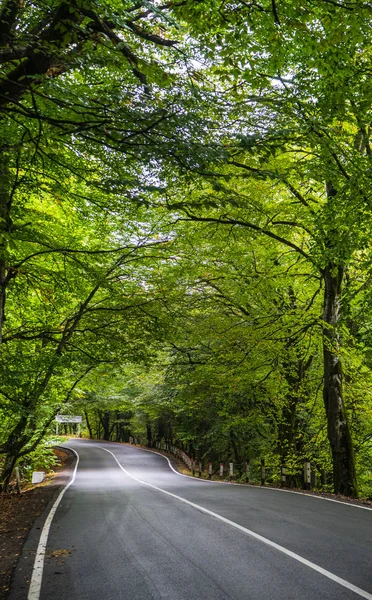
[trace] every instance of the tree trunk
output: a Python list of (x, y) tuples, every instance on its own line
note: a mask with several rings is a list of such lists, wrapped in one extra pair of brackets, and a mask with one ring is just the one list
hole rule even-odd
[(0, 163), (0, 350), (1, 348), (3, 330), (5, 319), (5, 312), (6, 294), (7, 286), (12, 275), (6, 264), (6, 245), (7, 247), (6, 236), (10, 234), (12, 222), (10, 217), (11, 205), (11, 199), (9, 194), (9, 190), (11, 186), (9, 178), (8, 157), (6, 153), (2, 152)]
[(236, 466), (236, 470), (239, 475), (243, 474), (242, 473), (242, 469), (243, 461), (241, 456), (240, 456), (238, 448), (236, 442), (236, 435), (232, 429), (229, 430), (229, 435), (230, 443), (232, 448)]
[(90, 439), (93, 439), (93, 434), (91, 426), (89, 419), (88, 413), (85, 409), (84, 412), (84, 413), (88, 430)]
[(22, 449), (27, 443), (32, 435), (24, 434), (28, 424), (28, 420), (26, 416), (22, 416), (19, 420), (17, 424), (9, 434), (7, 440), (2, 446), (2, 452), (5, 456), (0, 477), (0, 490), (4, 493), (7, 489), (12, 472), (17, 460), (21, 453)]
[(334, 492), (348, 496), (357, 497), (357, 487), (354, 456), (352, 440), (343, 399), (343, 392), (342, 388), (343, 378), (342, 365), (339, 350), (339, 334), (337, 328), (340, 318), (340, 301), (344, 271), (343, 267), (331, 263), (324, 269), (324, 279), (325, 285), (323, 318), (324, 322), (323, 333), (324, 379), (323, 397), (327, 418), (328, 437), (332, 452), (334, 484)]
[(147, 436), (147, 445), (150, 449), (152, 446), (152, 429), (151, 424), (148, 423), (146, 426)]
[(7, 492), (9, 484), (18, 456), (16, 455), (7, 455), (2, 469), (0, 483), (0, 492)]
[(106, 442), (110, 440), (110, 432), (111, 434), (110, 427), (110, 415), (109, 411), (104, 411), (103, 416), (102, 415), (101, 411), (99, 411), (100, 419), (103, 429), (103, 438)]

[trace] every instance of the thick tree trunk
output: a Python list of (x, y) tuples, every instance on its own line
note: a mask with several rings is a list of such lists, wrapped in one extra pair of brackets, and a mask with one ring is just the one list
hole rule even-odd
[(12, 276), (11, 272), (8, 269), (6, 262), (6, 236), (8, 236), (11, 230), (11, 220), (10, 216), (11, 206), (11, 199), (9, 194), (9, 190), (11, 186), (9, 178), (8, 157), (3, 151), (0, 160), (0, 350), (1, 347), (5, 317), (6, 292), (8, 283)]
[(238, 474), (241, 475), (243, 462), (242, 458), (240, 455), (236, 442), (237, 440), (235, 432), (231, 429), (229, 431), (229, 438), (231, 447), (233, 452), (233, 456), (235, 461), (235, 468)]
[(344, 271), (343, 267), (330, 263), (324, 270), (324, 280), (325, 284), (323, 317), (324, 323), (323, 334), (324, 380), (323, 398), (327, 417), (327, 423), (328, 437), (332, 452), (334, 484), (334, 492), (348, 496), (357, 497), (357, 488), (353, 447), (352, 440), (343, 399), (343, 392), (342, 388), (343, 380), (342, 365), (339, 350), (339, 334), (337, 330), (337, 326), (340, 319), (340, 305), (343, 275)]
[(100, 418), (103, 429), (103, 438), (106, 442), (110, 440), (110, 432), (111, 434), (110, 427), (110, 415), (109, 411), (104, 411), (103, 416), (101, 411), (99, 411)]
[(5, 457), (4, 463), (2, 467), (0, 478), (0, 490), (4, 493), (7, 489), (12, 472), (18, 458), (24, 446), (29, 441), (29, 436), (25, 435), (25, 431), (28, 423), (27, 417), (24, 416), (20, 418), (17, 424), (9, 434), (7, 439), (1, 448)]
[(0, 492), (7, 492), (10, 480), (18, 457), (17, 455), (7, 455), (2, 469), (0, 483)]
[[(19, 420), (17, 424), (9, 434), (6, 440), (2, 446), (2, 453), (5, 457), (0, 476), (0, 491), (5, 492), (7, 489), (12, 472), (18, 458), (21, 456), (24, 449), (32, 437), (34, 429), (34, 424), (31, 424), (27, 416), (22, 416)], [(26, 432), (27, 429), (31, 430)]]

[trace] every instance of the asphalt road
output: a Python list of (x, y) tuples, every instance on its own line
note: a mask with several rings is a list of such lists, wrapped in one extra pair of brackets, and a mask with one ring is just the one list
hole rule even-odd
[[(372, 599), (372, 511), (302, 495), (273, 490), (200, 481), (174, 473), (164, 457), (136, 448), (122, 445), (75, 440), (65, 445), (78, 451), (80, 459), (75, 481), (66, 491), (54, 516), (49, 533), (40, 594), (41, 600), (164, 600), (355, 600), (362, 597)], [(38, 600), (38, 593), (34, 594), (31, 600)]]

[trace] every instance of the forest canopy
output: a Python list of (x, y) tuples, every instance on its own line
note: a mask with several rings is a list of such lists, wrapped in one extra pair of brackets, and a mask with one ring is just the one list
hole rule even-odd
[(92, 0), (3, 1), (0, 5), (0, 146), (0, 438), (1, 488), (6, 490), (16, 463), (26, 459), (53, 429), (56, 413), (83, 413), (87, 436), (124, 441), (135, 435), (150, 445), (156, 440), (178, 445), (199, 460), (226, 461), (233, 458), (241, 471), (245, 461), (265, 458), (276, 474), (284, 463), (296, 486), (304, 461), (310, 461), (328, 489), (347, 496), (372, 495), (372, 361), (371, 134), (372, 6), (343, 0), (228, 2), (181, 0), (170, 3)]

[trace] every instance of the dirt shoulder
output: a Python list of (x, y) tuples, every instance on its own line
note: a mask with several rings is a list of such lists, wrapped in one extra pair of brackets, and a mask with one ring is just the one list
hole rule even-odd
[(5, 600), (8, 596), (11, 579), (24, 543), (34, 522), (56, 495), (60, 488), (68, 482), (75, 459), (74, 454), (58, 447), (55, 451), (61, 465), (56, 467), (53, 473), (48, 474), (44, 483), (24, 491), (20, 494), (0, 494), (0, 600)]

